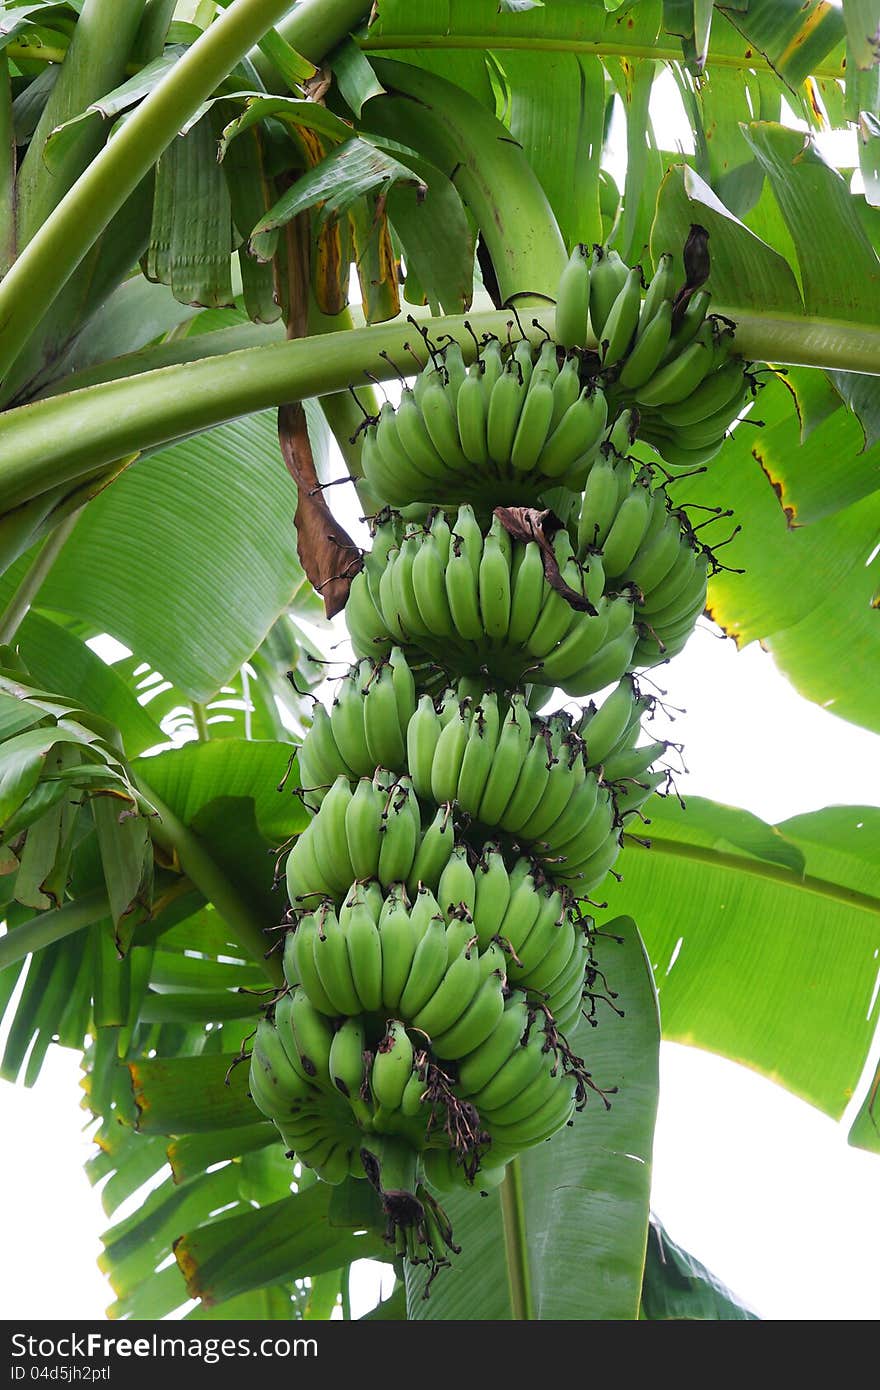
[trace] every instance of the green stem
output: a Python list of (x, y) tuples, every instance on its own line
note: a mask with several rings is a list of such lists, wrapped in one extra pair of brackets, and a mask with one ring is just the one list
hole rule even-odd
[(519, 1159), (513, 1159), (508, 1165), (500, 1190), (501, 1205), (507, 1266), (513, 1319), (518, 1320), (534, 1320), (534, 1314), (529, 1267), (521, 1170)]
[(166, 804), (138, 777), (138, 783), (143, 794), (159, 813), (159, 820), (151, 825), (151, 837), (161, 846), (175, 853), (183, 871), (208, 901), (212, 903), (250, 957), (259, 964), (273, 983), (283, 984), (283, 972), (277, 954), (266, 958), (267, 943), (262, 923), (247, 900), (225, 875), (196, 833), (186, 826)]
[[(294, 400), (341, 391), (362, 380), (367, 369), (382, 381), (396, 374), (381, 352), (402, 359), (406, 343), (423, 362), (427, 358), (414, 326), (398, 320), (387, 324), (254, 347), (149, 371), (42, 400), (0, 414), (0, 511), (6, 511), (56, 487), (101, 474), (108, 465), (134, 453), (155, 449), (234, 418)], [(758, 315), (718, 306), (738, 321), (737, 345), (748, 359), (880, 374), (880, 328), (826, 319)], [(427, 319), (433, 336), (447, 334), (461, 344), (466, 361), (473, 361), (475, 348), (467, 326), (505, 338), (512, 318), (508, 310)], [(551, 306), (529, 314), (523, 327), (536, 344), (554, 328), (554, 312)]]
[[(653, 836), (650, 840), (651, 852), (701, 863), (780, 883), (791, 888), (818, 896), (847, 907), (861, 909), (880, 916), (880, 898), (810, 875), (799, 875), (784, 866), (706, 847)], [(643, 847), (641, 842), (627, 835), (625, 839), (629, 847)]]
[(14, 60), (36, 61), (50, 63), (63, 63), (69, 48), (42, 44), (38, 45), (29, 43), (24, 39), (19, 39), (5, 46), (4, 53)]
[[(402, 358), (408, 343), (423, 362), (428, 356), (415, 329), (403, 321), (379, 326), (316, 336), (201, 360), (35, 402), (0, 415), (0, 510), (5, 510), (55, 486), (99, 473), (104, 466), (135, 451), (155, 448), (236, 417), (291, 401), (341, 390), (362, 379), (366, 368), (383, 380), (396, 374), (380, 353), (383, 349), (393, 358)], [(466, 322), (479, 334), (485, 330), (505, 337), (512, 322), (509, 311), (491, 312), (429, 320), (434, 337), (444, 332), (460, 341), (467, 361), (473, 359), (475, 349)], [(537, 319), (552, 328), (553, 310), (539, 312)], [(539, 328), (528, 328), (536, 343), (543, 339)]]
[(0, 616), (0, 644), (10, 644), (31, 607), (43, 583), (75, 526), (81, 513), (77, 510), (71, 514), (47, 537)]
[(127, 58), (143, 15), (144, 0), (86, 0), (76, 25), (70, 46), (22, 161), (16, 186), (18, 245), (24, 247), (92, 161), (105, 138), (101, 123), (93, 129), (86, 129), (50, 167), (45, 157), (45, 145), (53, 130), (83, 112), (123, 80)]
[(880, 325), (804, 315), (750, 312), (736, 307), (712, 303), (711, 312), (730, 317), (736, 324), (736, 349), (746, 360), (805, 366), (880, 376)]
[(191, 701), (191, 707), (195, 726), (199, 741), (206, 742), (210, 740), (210, 734), (208, 726), (207, 713), (205, 704), (197, 701)]
[[(321, 0), (301, 0), (293, 11), (276, 25), (278, 33), (303, 56), (316, 64), (370, 13), (370, 4), (365, 0), (336, 0), (331, 9)], [(255, 46), (248, 56), (269, 92), (286, 93), (287, 89), (270, 60)]]
[(111, 912), (105, 890), (96, 890), (58, 908), (45, 912), (0, 936), (0, 970), (101, 920)]
[[(289, 7), (289, 0), (237, 0), (195, 43), (117, 131), (39, 229), (0, 286), (0, 378), (5, 377), (52, 302), (105, 228), (195, 110), (210, 97), (215, 87)], [(334, 0), (323, 0), (332, 9)]]

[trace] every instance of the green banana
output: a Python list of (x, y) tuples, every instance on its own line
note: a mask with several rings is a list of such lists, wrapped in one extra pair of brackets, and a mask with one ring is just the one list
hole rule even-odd
[(392, 884), (388, 890), (376, 922), (380, 945), (381, 969), (381, 1002), (384, 1009), (395, 1010), (398, 1006), (418, 940), (417, 933), (400, 884)]
[(390, 1020), (385, 1035), (376, 1048), (371, 1071), (371, 1090), (376, 1102), (388, 1111), (399, 1110), (405, 1088), (413, 1072), (414, 1050), (404, 1024), (398, 1020)]
[(361, 1003), (353, 980), (348, 952), (346, 935), (335, 912), (331, 909), (324, 912), (318, 923), (318, 930), (312, 938), (313, 956), (316, 970), (324, 993), (334, 1006), (334, 1014), (350, 1016), (361, 1013)]
[(543, 446), (540, 456), (540, 470), (548, 477), (559, 478), (581, 460), (590, 457), (598, 447), (607, 421), (607, 402), (603, 390), (590, 382), (580, 392), (577, 398), (564, 413)]
[(481, 801), (492, 766), (500, 730), (500, 719), (497, 696), (492, 693), (486, 695), (474, 711), (457, 781), (456, 798), (462, 810), (474, 817), (478, 814)]
[(289, 986), (301, 985), (314, 1007), (326, 1015), (336, 1016), (336, 1008), (321, 984), (314, 959), (314, 938), (318, 931), (318, 916), (313, 911), (300, 916), (294, 931), (286, 935), (283, 960), (285, 978)]
[(591, 276), (589, 249), (583, 244), (577, 244), (559, 281), (555, 317), (555, 335), (558, 342), (569, 348), (586, 346), (588, 339)]
[(608, 250), (600, 246), (594, 246), (590, 265), (590, 325), (598, 343), (603, 340), (606, 323), (616, 299), (625, 284), (629, 270), (615, 250)]
[(399, 1006), (402, 1017), (411, 1022), (434, 994), (446, 974), (448, 952), (445, 923), (441, 917), (431, 919), (424, 934), (415, 951), (407, 981), (402, 993)]
[(442, 1059), (457, 1060), (471, 1053), (489, 1038), (500, 1020), (504, 1010), (504, 978), (497, 971), (493, 971), (483, 978), (474, 996), (455, 1021), (444, 1031), (434, 1033), (432, 1041), (432, 1050)]
[(621, 369), (618, 381), (620, 386), (628, 390), (634, 390), (647, 382), (658, 369), (663, 359), (671, 336), (672, 316), (672, 302), (667, 299), (662, 302), (656, 314), (639, 334)]
[(416, 894), (419, 884), (435, 888), (454, 846), (454, 834), (450, 808), (447, 804), (438, 808), (433, 820), (423, 834), (411, 869), (406, 881), (406, 887), (410, 895)]
[(505, 555), (502, 542), (495, 528), (488, 533), (484, 541), (478, 576), (478, 590), (480, 611), (484, 632), (489, 639), (499, 641), (506, 638), (510, 619), (511, 605), (511, 575), (509, 561)]
[(522, 762), (530, 742), (531, 730), (531, 720), (523, 698), (517, 694), (512, 697), (502, 726), (497, 745), (495, 759), (491, 768), (480, 803), (478, 818), (480, 822), (492, 826), (498, 825), (516, 784)]
[(371, 779), (365, 777), (360, 779), (345, 813), (345, 839), (354, 877), (358, 879), (368, 879), (377, 875), (381, 839), (380, 835), (383, 809), (383, 800), (374, 787)]
[(339, 922), (346, 939), (348, 959), (352, 981), (363, 1011), (374, 1012), (380, 1008), (382, 996), (382, 946), (376, 918), (362, 886), (356, 883), (351, 888), (339, 911)]
[(290, 1020), (296, 1047), (304, 1071), (319, 1085), (329, 1085), (329, 1056), (333, 1030), (326, 1016), (316, 1008), (303, 988), (298, 988), (291, 993)]
[(480, 950), (484, 952), (499, 930), (510, 898), (510, 880), (498, 845), (486, 845), (475, 871), (475, 893), (473, 913), (474, 927)]
[(431, 772), (436, 749), (441, 733), (441, 724), (432, 700), (428, 695), (421, 695), (416, 710), (408, 724), (406, 734), (407, 764), (414, 789), (418, 797), (427, 798), (431, 796)]
[(621, 287), (616, 296), (603, 325), (600, 337), (600, 348), (604, 367), (608, 368), (617, 363), (628, 351), (638, 326), (641, 303), (641, 269), (637, 266), (628, 271)]
[(515, 576), (512, 576), (509, 623), (507, 633), (507, 640), (511, 646), (521, 647), (525, 645), (539, 617), (544, 589), (544, 568), (541, 550), (537, 542), (529, 541), (522, 547), (518, 547), (518, 553), (521, 557)]
[(479, 361), (473, 365), (459, 390), (456, 402), (456, 418), (461, 450), (470, 464), (480, 469), (485, 469), (489, 462), (487, 442), (487, 401), (482, 378), (484, 369)]
[(473, 1098), (482, 1090), (519, 1046), (529, 1020), (529, 1012), (524, 996), (516, 990), (505, 1003), (503, 1012), (497, 1024), (485, 1041), (479, 1044), (459, 1062), (458, 1081), (457, 1089), (462, 1095)]
[(365, 1080), (365, 1041), (363, 1021), (356, 1017), (348, 1017), (334, 1034), (329, 1055), (329, 1074), (337, 1090), (350, 1102), (357, 1101)]

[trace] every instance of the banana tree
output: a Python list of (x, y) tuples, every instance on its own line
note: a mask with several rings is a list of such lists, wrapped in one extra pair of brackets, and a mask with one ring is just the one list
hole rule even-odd
[[(188, 1317), (325, 1318), (348, 1300), (350, 1263), (367, 1256), (396, 1262), (397, 1292), (373, 1315), (385, 1318), (736, 1318), (749, 1314), (648, 1218), (660, 1035), (735, 1057), (838, 1120), (859, 1081), (874, 1033), (880, 811), (835, 806), (774, 826), (730, 805), (655, 796), (644, 807), (650, 842), (628, 831), (615, 878), (602, 881), (592, 1006), (570, 1037), (604, 1091), (575, 1123), (512, 1161), (487, 1197), (459, 1190), (444, 1200), (461, 1251), (433, 1281), (389, 1247), (378, 1192), (365, 1180), (323, 1181), (288, 1157), (244, 1063), (265, 1014), (283, 997), (286, 903), (276, 885), (307, 839), (309, 785), (297, 753), (324, 710), (315, 693), (334, 664), (338, 624), (362, 560), (343, 519), (387, 501), (370, 469), (368, 420), (381, 415), (376, 388), (429, 371), (441, 344), (468, 368), (490, 342), (566, 342), (559, 284), (580, 246), (640, 268), (634, 286), (664, 274), (707, 301), (760, 394), (699, 470), (676, 468), (668, 435), (627, 440), (634, 458), (664, 472), (673, 504), (736, 517), (737, 529), (710, 578), (706, 611), (740, 646), (760, 640), (798, 692), (876, 734), (880, 409), (880, 3), (776, 0), (406, 4), (357, 0), (2, 0), (0, 12), (0, 864), (5, 932), (0, 938), (0, 1000), (9, 1017), (2, 1076), (32, 1086), (51, 1043), (79, 1050), (97, 1152), (88, 1165), (110, 1221), (102, 1257), (117, 1317), (161, 1318), (196, 1299)], [(694, 154), (664, 149), (651, 112), (656, 82), (672, 77), (692, 131)], [(856, 132), (858, 178), (823, 161), (812, 135), (826, 128)], [(851, 1131), (851, 1142), (878, 1151), (875, 1078)], [(626, 170), (617, 184), (606, 155), (615, 129), (625, 130)], [(608, 363), (609, 347), (584, 321), (577, 350)], [(689, 943), (674, 971), (654, 980), (650, 961), (668, 961), (682, 937)], [(128, 654), (108, 663), (94, 649), (109, 634)], [(349, 487), (329, 492), (340, 450)], [(137, 1211), (113, 1223), (114, 1212), (138, 1193)]]

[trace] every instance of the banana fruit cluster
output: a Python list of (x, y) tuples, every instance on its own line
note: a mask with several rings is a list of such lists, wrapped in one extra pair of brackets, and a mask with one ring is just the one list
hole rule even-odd
[(556, 313), (556, 335), (566, 348), (584, 347), (591, 339), (597, 343), (601, 366), (597, 377), (613, 410), (622, 404), (637, 406), (640, 415), (639, 434), (673, 467), (700, 466), (718, 454), (730, 427), (754, 394), (755, 384), (741, 361), (731, 358), (733, 335), (730, 323), (708, 314), (710, 295), (699, 288), (680, 301), (673, 256), (662, 255), (645, 290), (640, 267), (629, 268), (612, 248), (576, 246), (559, 285)]
[(341, 774), (335, 779), (317, 813), (297, 839), (286, 861), (287, 892), (294, 906), (314, 904), (325, 898), (340, 903), (354, 882), (375, 879), (383, 888), (402, 881), (414, 892), (420, 883), (435, 889), (455, 845), (452, 806), (441, 806), (423, 829), (421, 809), (408, 777), (377, 768), (372, 778), (360, 778), (353, 792), (348, 775)]
[[(485, 1190), (500, 1181), (511, 1158), (569, 1124), (595, 1085), (567, 1040), (583, 1015), (596, 1024), (597, 1003), (614, 997), (593, 956), (594, 926), (582, 909), (619, 854), (624, 827), (666, 779), (664, 742), (645, 742), (641, 723), (654, 707), (629, 673), (680, 651), (704, 607), (711, 554), (648, 465), (630, 457), (640, 438), (675, 468), (711, 458), (754, 387), (732, 352), (730, 325), (710, 315), (703, 290), (675, 290), (672, 257), (662, 257), (649, 286), (613, 252), (579, 247), (564, 274), (557, 299), (557, 343), (479, 341), (470, 368), (455, 343), (438, 352), (401, 397), (365, 426), (363, 474), (383, 507), (372, 520), (373, 545), (351, 586), (345, 614), (357, 658), (328, 709), (318, 704), (299, 757), (300, 794), (314, 815), (286, 857), (285, 986), (257, 1030), (251, 1061), (251, 1094), (298, 1158), (330, 1183), (363, 1177), (377, 1192), (395, 1253), (437, 1271), (458, 1248), (436, 1193), (458, 1187)], [(578, 711), (537, 715), (555, 688), (574, 698), (611, 691)]]
[[(422, 1176), (439, 1189), (475, 1183), (484, 1189), (498, 1182), (510, 1157), (554, 1133), (585, 1099), (586, 1074), (561, 1037), (559, 1021), (580, 1008), (585, 971), (591, 961), (589, 924), (564, 905), (562, 894), (537, 882), (526, 860), (507, 874), (499, 851), (490, 849), (473, 874), (463, 859), (442, 877), (439, 899), (422, 886), (411, 902), (402, 884), (383, 894), (377, 884), (354, 884), (337, 914), (330, 904), (300, 914), (285, 943), (284, 970), (287, 987), (274, 1004), (273, 1017), (259, 1023), (251, 1056), (249, 1088), (257, 1107), (275, 1123), (289, 1150), (330, 1184), (365, 1175), (378, 1187), (397, 1251), (438, 1266), (455, 1242), (442, 1209), (423, 1184)], [(508, 955), (516, 984), (508, 985)]]
[[(641, 468), (634, 477), (630, 460), (607, 453), (593, 464), (587, 478), (576, 526), (576, 554), (579, 560), (587, 560), (598, 550), (608, 586), (629, 590), (635, 597), (635, 620), (638, 636), (631, 658), (632, 667), (648, 667), (670, 658), (682, 649), (706, 603), (709, 563), (707, 552), (698, 544), (685, 516), (671, 507), (665, 486), (654, 487), (650, 468)], [(627, 410), (619, 419), (634, 419)]]
[(392, 884), (385, 894), (377, 883), (353, 884), (339, 908), (327, 901), (301, 915), (285, 947), (285, 972), (289, 983), (301, 985), (315, 1009), (331, 1018), (379, 1013), (400, 1018), (428, 1038), (433, 1054), (444, 1061), (458, 1060), (489, 1035), (500, 1017), (506, 984), (513, 983), (536, 1003), (544, 1003), (562, 1028), (577, 1019), (589, 962), (589, 919), (581, 918), (569, 893), (548, 880), (531, 860), (521, 856), (509, 870), (498, 845), (489, 843), (475, 864), (464, 845), (457, 845), (434, 893), (422, 883), (411, 896), (404, 883)]
[(514, 540), (495, 514), (485, 536), (470, 505), (463, 504), (450, 527), (444, 513), (438, 510), (428, 526), (391, 519), (380, 522), (364, 566), (352, 584), (345, 613), (355, 651), (361, 656), (386, 655), (397, 643), (420, 657), (511, 689), (527, 680), (536, 685), (561, 688), (569, 695), (588, 695), (618, 680), (629, 667), (639, 635), (634, 624), (634, 593), (606, 594), (603, 564), (598, 552), (580, 562), (566, 528), (560, 528), (553, 539), (554, 555), (562, 579), (579, 606), (547, 580), (542, 549), (536, 541)]
[[(529, 854), (559, 881), (586, 895), (600, 884), (619, 851), (619, 828), (623, 812), (637, 809), (666, 777), (650, 768), (666, 750), (665, 742), (635, 748), (642, 714), (652, 703), (639, 698), (632, 678), (625, 678), (597, 712), (593, 704), (581, 722), (591, 733), (585, 740), (571, 716), (562, 711), (545, 720), (530, 714), (522, 695), (487, 691), (478, 698), (449, 687), (436, 701), (424, 694), (415, 706), (414, 684), (401, 649), (393, 648), (386, 662), (361, 661), (342, 681), (340, 693), (329, 713), (320, 705), (300, 753), (300, 771), (307, 801), (322, 806), (287, 861), (290, 900), (308, 900), (309, 893), (344, 893), (354, 863), (387, 887), (393, 867), (401, 867), (411, 890), (419, 881), (435, 888), (453, 843), (450, 810), (469, 827), (470, 838), (478, 843), (497, 832)], [(396, 818), (411, 805), (413, 792), (424, 812), (438, 808), (428, 829), (429, 845), (423, 852), (411, 821)], [(368, 778), (380, 750), (388, 758), (389, 776)], [(370, 848), (369, 863), (356, 852), (360, 843)], [(395, 682), (406, 698), (395, 699)]]
[(451, 506), (467, 499), (479, 510), (490, 510), (499, 503), (531, 502), (538, 493), (559, 485), (580, 493), (589, 464), (602, 442), (608, 413), (604, 391), (593, 381), (582, 385), (578, 358), (574, 354), (559, 361), (556, 342), (548, 341), (535, 353), (525, 337), (513, 347), (489, 336), (479, 346), (476, 361), (466, 369), (459, 344), (451, 343), (416, 377), (413, 388), (404, 388), (397, 409), (386, 403), (365, 430), (362, 463), (365, 478), (374, 494), (397, 509), (419, 502)]

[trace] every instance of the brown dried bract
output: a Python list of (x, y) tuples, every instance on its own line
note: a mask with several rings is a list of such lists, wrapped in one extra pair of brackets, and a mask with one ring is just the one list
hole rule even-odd
[(692, 224), (683, 251), (683, 260), (685, 272), (685, 283), (676, 295), (673, 303), (672, 326), (674, 331), (681, 323), (688, 303), (693, 293), (705, 283), (710, 273), (710, 260), (708, 247), (709, 233), (701, 224)]
[(512, 537), (525, 543), (535, 541), (541, 549), (545, 576), (548, 582), (574, 609), (595, 615), (596, 610), (585, 596), (569, 586), (562, 578), (552, 543), (552, 537), (563, 527), (563, 523), (552, 510), (523, 507), (497, 507), (493, 513)]
[(295, 516), (298, 555), (308, 579), (323, 599), (327, 618), (332, 617), (345, 607), (352, 580), (364, 564), (361, 552), (327, 506), (320, 488), (309, 438), (304, 408), (300, 402), (279, 407), (278, 423), (280, 444), (285, 463), (297, 486), (298, 498)]

